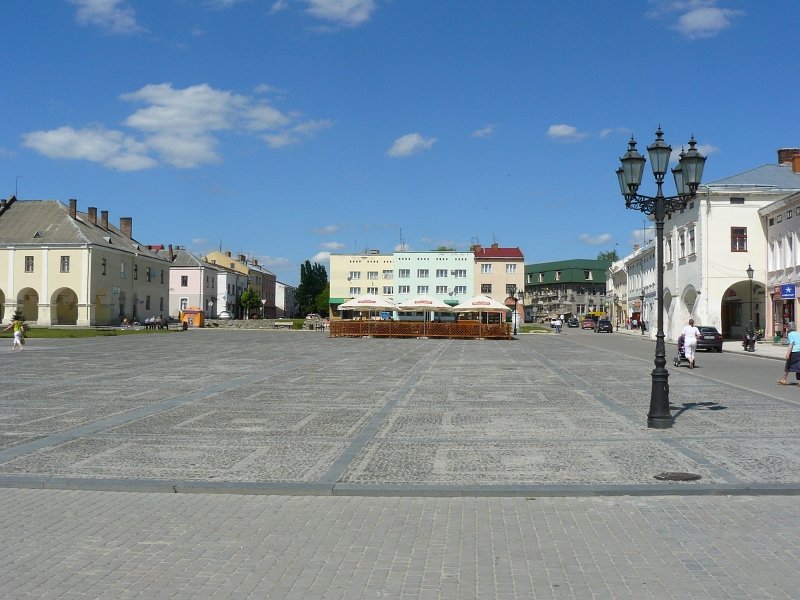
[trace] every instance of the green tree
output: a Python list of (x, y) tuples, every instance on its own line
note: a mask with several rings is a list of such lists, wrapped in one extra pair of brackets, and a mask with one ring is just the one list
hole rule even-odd
[(247, 288), (242, 294), (240, 298), (240, 305), (243, 307), (245, 315), (249, 317), (250, 314), (253, 309), (261, 306), (261, 300), (257, 291), (252, 288)]
[(436, 247), (435, 251), (442, 252), (455, 252), (455, 248), (445, 246), (441, 246), (437, 248)]
[(606, 260), (612, 262), (619, 260), (619, 258), (616, 249), (605, 252), (599, 252), (597, 256), (597, 260)]
[(322, 315), (328, 315), (328, 307), (329, 293), (327, 272), (324, 266), (318, 263), (311, 264), (307, 259), (300, 269), (300, 281), (296, 293), (296, 297), (301, 315), (317, 312)]

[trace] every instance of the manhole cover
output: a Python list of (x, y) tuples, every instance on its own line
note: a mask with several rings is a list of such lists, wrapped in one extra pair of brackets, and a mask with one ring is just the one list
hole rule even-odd
[(669, 481), (693, 481), (701, 479), (701, 475), (693, 473), (685, 472), (661, 472), (653, 477), (658, 480)]

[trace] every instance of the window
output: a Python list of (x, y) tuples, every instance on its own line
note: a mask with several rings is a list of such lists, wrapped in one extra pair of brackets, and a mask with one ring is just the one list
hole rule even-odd
[(693, 256), (696, 252), (695, 239), (695, 229), (693, 228), (688, 231), (689, 250), (689, 254)]
[(160, 274), (160, 283), (163, 284), (164, 282), (164, 269), (161, 269)]
[(126, 279), (126, 269), (125, 264), (126, 263), (122, 262), (120, 264), (120, 278), (124, 279), (125, 277)]
[(448, 286), (436, 286), (436, 294), (447, 294), (448, 292)]
[(383, 295), (392, 295), (393, 293), (393, 286), (384, 286), (383, 289)]
[(418, 269), (417, 272), (417, 277), (420, 278), (428, 278), (429, 276), (429, 270), (427, 269)]
[(133, 278), (134, 280), (138, 280), (138, 266), (139, 265), (135, 264), (133, 266)]
[(745, 199), (742, 197), (731, 197), (730, 200), (730, 204), (737, 204), (741, 205), (745, 203)]
[(350, 287), (349, 292), (350, 296), (357, 296), (361, 294), (361, 288), (359, 287)]
[(410, 278), (410, 269), (399, 269), (398, 272), (398, 278)]
[(33, 273), (34, 271), (34, 257), (32, 256), (25, 256), (24, 263), (25, 261), (25, 272), (28, 273)]
[(782, 221), (782, 214), (778, 214), (780, 215), (777, 215), (776, 220), (777, 223), (781, 223)]
[(466, 295), (467, 291), (467, 287), (465, 286), (455, 286), (454, 289), (454, 294), (457, 295)]
[(543, 273), (539, 273), (538, 276), (538, 282), (541, 283), (544, 281), (544, 275)]
[(360, 272), (352, 271), (348, 273), (348, 280), (360, 280)]
[(453, 271), (453, 273), (454, 277), (459, 278), (459, 277), (463, 278), (467, 276), (467, 272), (466, 269), (458, 269)]
[(145, 300), (145, 310), (151, 310), (151, 299), (150, 295), (146, 295)]
[(795, 215), (796, 215), (800, 216), (800, 206), (797, 206), (795, 210)]
[(70, 273), (70, 256), (60, 256), (60, 273)]
[(560, 281), (561, 279), (561, 271), (556, 271), (555, 274), (555, 279), (556, 281)]
[(584, 270), (584, 279), (587, 280), (591, 280), (593, 279), (592, 272), (591, 270)]
[(410, 294), (410, 286), (406, 285), (401, 285), (399, 286), (398, 287), (398, 293), (401, 294)]
[(392, 271), (390, 270), (383, 270), (383, 279), (392, 279)]
[(506, 264), (506, 274), (515, 274), (517, 271), (517, 264), (515, 263), (508, 263), (510, 264)]
[(792, 218), (792, 210), (788, 210), (786, 216), (787, 220)]
[(378, 291), (378, 287), (367, 287), (366, 289), (366, 293), (369, 294), (373, 294), (377, 295), (379, 293)]
[(731, 252), (747, 252), (747, 228), (737, 227), (731, 227)]
[(679, 258), (684, 259), (686, 256), (686, 243), (685, 245), (686, 240), (684, 231), (680, 231), (678, 235), (679, 239)]
[(436, 277), (439, 278), (443, 278), (447, 277), (447, 269), (437, 269), (436, 272)]
[(491, 294), (492, 292), (492, 285), (490, 284), (481, 284), (481, 293), (484, 294)]
[(516, 284), (506, 284), (506, 295), (509, 296), (513, 296), (516, 294), (517, 288)]
[(151, 267), (147, 267), (146, 270), (146, 282), (151, 282), (152, 280), (152, 271)]
[(666, 243), (665, 252), (665, 263), (673, 263), (673, 252), (672, 239), (667, 239)]
[(107, 272), (107, 259), (102, 257), (101, 262), (101, 274), (106, 276)]
[(488, 264), (484, 263), (485, 264), (481, 264), (481, 273), (484, 274), (491, 274), (492, 272), (492, 264)]
[(184, 275), (182, 276), (181, 277), (181, 287), (188, 287), (188, 276)]
[(377, 280), (379, 275), (377, 271), (370, 271), (368, 272), (367, 273), (367, 279), (370, 280)]
[(186, 298), (181, 298), (180, 301), (180, 309), (182, 310), (186, 310), (184, 309), (188, 308), (188, 299)]
[(421, 285), (417, 287), (417, 294), (428, 294), (429, 292), (429, 286), (425, 285)]
[(159, 303), (159, 311), (163, 312), (164, 308), (164, 299), (165, 298), (161, 297)]

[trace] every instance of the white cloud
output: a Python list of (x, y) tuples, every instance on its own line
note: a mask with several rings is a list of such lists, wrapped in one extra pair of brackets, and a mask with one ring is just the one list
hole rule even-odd
[(264, 266), (268, 268), (282, 268), (287, 266), (291, 264), (291, 261), (289, 259), (282, 257), (275, 257), (267, 255), (257, 255), (256, 257), (260, 265)]
[(327, 225), (320, 228), (316, 228), (312, 231), (317, 234), (330, 234), (338, 232), (340, 228), (338, 225)]
[(659, 19), (672, 19), (677, 13), (677, 19), (670, 27), (689, 39), (699, 39), (713, 37), (732, 26), (735, 18), (743, 15), (745, 11), (717, 7), (717, 0), (685, 0), (666, 3), (660, 0), (651, 0), (652, 9), (647, 13), (648, 17)]
[[(368, 21), (376, 6), (374, 0), (306, 0), (307, 7), (306, 12), (315, 17), (342, 26), (355, 27)], [(277, 11), (276, 6), (283, 8), (285, 3), (279, 2), (273, 5), (273, 12)]]
[(337, 242), (327, 242), (320, 244), (320, 247), (324, 248), (324, 249), (333, 251), (342, 249), (346, 246), (344, 244)]
[(630, 130), (623, 128), (604, 128), (599, 133), (599, 138), (605, 138), (611, 135), (616, 133), (629, 134)]
[(471, 134), (472, 137), (483, 138), (493, 137), (495, 129), (495, 124), (489, 124), (484, 127), (479, 129), (475, 131)]
[(288, 0), (279, 0), (274, 2), (270, 10), (272, 14), (284, 11), (288, 8)]
[[(270, 136), (286, 139), (284, 144), (267, 139), (268, 144), (273, 148), (290, 143), (298, 143), (313, 136), (314, 132), (332, 125), (330, 120), (305, 121), (298, 123), (299, 113), (284, 113), (271, 106), (266, 100), (213, 88), (206, 83), (177, 90), (169, 83), (147, 85), (134, 92), (122, 94), (120, 99), (147, 105), (130, 115), (122, 124), (138, 132), (137, 136), (107, 129), (101, 126), (82, 129), (63, 127), (55, 130), (32, 132), (25, 135), (26, 145), (47, 156), (90, 160), (110, 167), (134, 170), (156, 166), (155, 154), (163, 162), (178, 168), (189, 168), (222, 162), (217, 150), (219, 132), (230, 131), (243, 134), (270, 132)], [(63, 141), (69, 137), (69, 144)]]
[(333, 125), (333, 121), (329, 119), (303, 122), (277, 134), (268, 134), (263, 136), (265, 140), (271, 148), (279, 148), (300, 143), (304, 139), (313, 137), (317, 131), (331, 127)]
[(33, 132), (23, 135), (23, 145), (51, 158), (64, 159), (80, 159), (100, 163), (107, 167), (127, 171), (132, 171), (150, 168), (156, 165), (156, 161), (147, 155), (147, 146), (120, 132), (97, 128), (77, 130), (70, 127), (62, 127), (54, 130)]
[(548, 127), (547, 135), (552, 139), (560, 141), (577, 141), (586, 138), (588, 134), (580, 132), (574, 126), (563, 124), (555, 124)]
[(433, 138), (424, 139), (419, 133), (411, 133), (403, 136), (395, 140), (393, 144), (387, 152), (387, 155), (393, 157), (405, 157), (425, 150), (429, 150), (437, 140)]
[(393, 249), (396, 253), (397, 252), (407, 251), (405, 252), (412, 251), (412, 250), (411, 246), (407, 243), (403, 242), (396, 245)]
[(134, 10), (126, 5), (123, 0), (71, 0), (72, 4), (77, 6), (76, 20), (83, 25), (95, 25), (111, 33), (124, 34), (137, 33), (141, 28), (136, 22)]
[(330, 252), (324, 252), (324, 251), (316, 254), (309, 260), (312, 262), (322, 262), (329, 261), (330, 259)]
[(607, 233), (600, 234), (596, 236), (592, 236), (585, 233), (580, 235), (579, 239), (583, 242), (589, 245), (598, 246), (608, 243), (613, 237), (611, 234)]

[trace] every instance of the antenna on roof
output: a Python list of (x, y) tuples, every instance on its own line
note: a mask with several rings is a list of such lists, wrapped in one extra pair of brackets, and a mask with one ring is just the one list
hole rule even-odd
[(220, 239), (219, 250), (220, 254), (222, 251), (222, 239)]
[(400, 227), (400, 251), (404, 251), (404, 243), (402, 231), (402, 227)]

